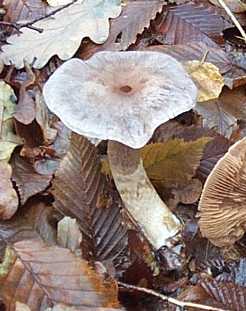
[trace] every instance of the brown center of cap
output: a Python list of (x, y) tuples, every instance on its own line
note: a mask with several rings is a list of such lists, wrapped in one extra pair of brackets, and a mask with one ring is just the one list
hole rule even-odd
[(129, 86), (129, 85), (125, 85), (121, 87), (120, 86), (120, 91), (124, 92), (125, 93), (130, 93), (132, 91), (132, 87)]

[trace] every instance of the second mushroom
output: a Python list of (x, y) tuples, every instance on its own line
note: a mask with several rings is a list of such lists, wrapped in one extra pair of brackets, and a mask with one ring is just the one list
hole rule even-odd
[(79, 134), (92, 138), (105, 139), (109, 140), (108, 147), (108, 156), (114, 181), (130, 217), (139, 227), (154, 249), (169, 245), (170, 238), (174, 237), (181, 229), (181, 224), (179, 220), (164, 203), (158, 195), (147, 176), (142, 163), (139, 150), (148, 142), (156, 128), (163, 123), (194, 107), (196, 102), (197, 90), (193, 82), (180, 63), (173, 58), (163, 53), (130, 51), (131, 52), (101, 52), (96, 54), (87, 61), (83, 61), (79, 59), (71, 59), (59, 67), (44, 86), (44, 98), (49, 109), (59, 117), (67, 127)]

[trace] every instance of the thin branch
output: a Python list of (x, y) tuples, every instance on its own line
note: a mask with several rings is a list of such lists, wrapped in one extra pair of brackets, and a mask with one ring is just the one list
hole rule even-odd
[(229, 17), (230, 17), (234, 24), (237, 28), (242, 36), (243, 39), (246, 43), (246, 34), (244, 30), (240, 24), (235, 16), (230, 9), (226, 4), (224, 1), (225, 0), (218, 0), (219, 3), (226, 12)]
[(128, 284), (118, 281), (118, 284), (121, 286), (130, 290), (133, 290), (145, 293), (156, 297), (166, 302), (173, 304), (182, 308), (187, 307), (198, 308), (196, 309), (211, 311), (230, 311), (228, 308), (227, 310), (223, 309), (214, 307), (200, 304), (189, 302), (181, 301), (177, 299), (170, 297), (164, 295), (154, 291), (154, 290), (149, 289), (132, 285)]
[(43, 20), (52, 16), (77, 2), (79, 0), (73, 0), (73, 1), (67, 4), (52, 11), (44, 16), (40, 17), (29, 22), (23, 23), (19, 23), (1, 22), (0, 20), (0, 25), (3, 25), (11, 27), (15, 29), (19, 32), (21, 32), (20, 29), (23, 28), (28, 28), (37, 31), (41, 33), (43, 32), (43, 29), (32, 26), (37, 22)]

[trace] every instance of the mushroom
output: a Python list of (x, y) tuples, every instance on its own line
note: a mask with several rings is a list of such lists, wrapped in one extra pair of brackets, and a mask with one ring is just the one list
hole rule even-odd
[(211, 172), (206, 181), (203, 189), (198, 208), (199, 212), (198, 216), (200, 217), (199, 224), (202, 235), (210, 240), (215, 245), (219, 247), (230, 247), (243, 236), (246, 229), (246, 138), (244, 138), (239, 141), (229, 148), (228, 152), (219, 160)]
[(78, 59), (72, 59), (61, 65), (45, 84), (43, 92), (48, 108), (59, 117), (67, 127), (79, 134), (100, 139), (108, 139), (108, 156), (114, 181), (129, 214), (132, 219), (139, 227), (154, 249), (158, 249), (164, 245), (168, 245), (168, 241), (180, 231), (181, 224), (177, 217), (172, 213), (158, 195), (147, 176), (140, 158), (139, 148), (143, 147), (151, 137), (155, 129), (161, 124), (194, 107), (196, 102), (197, 90), (194, 84), (180, 63), (170, 56), (156, 52), (128, 51), (130, 52), (99, 52), (86, 61)]

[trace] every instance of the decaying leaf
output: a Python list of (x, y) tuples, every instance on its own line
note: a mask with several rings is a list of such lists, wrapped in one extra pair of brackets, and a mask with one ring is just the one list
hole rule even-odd
[(180, 185), (185, 185), (193, 177), (198, 166), (199, 166), (200, 160), (203, 154), (203, 150), (206, 144), (209, 142), (210, 138), (204, 137), (190, 142), (185, 142), (181, 139), (174, 139), (164, 143), (150, 144), (144, 147), (141, 153), (143, 160), (144, 166), (150, 179), (157, 182), (161, 182), (166, 187), (177, 184)]
[(127, 237), (127, 229), (122, 225), (121, 204), (120, 200), (115, 193), (107, 195), (107, 190), (104, 179), (100, 172), (100, 164), (96, 148), (85, 138), (79, 135), (73, 134), (69, 151), (61, 163), (60, 167), (56, 173), (52, 188), (52, 192), (55, 198), (55, 207), (61, 212), (66, 215), (77, 219), (83, 234), (82, 247), (87, 250), (86, 253), (91, 252), (93, 259), (104, 261), (103, 260), (111, 259), (116, 265), (119, 258), (124, 257), (127, 251), (128, 238)]
[(221, 247), (229, 247), (242, 237), (245, 231), (246, 215), (245, 205), (246, 199), (246, 138), (243, 139), (234, 144), (229, 150), (217, 163), (207, 179), (203, 190), (199, 204), (199, 213), (200, 217), (199, 224), (202, 235), (210, 240), (215, 245)]
[(110, 33), (108, 39), (101, 45), (97, 45), (92, 42), (86, 43), (83, 48), (80, 54), (81, 58), (87, 58), (96, 52), (101, 51), (107, 50), (111, 50), (118, 51), (125, 50), (132, 44), (136, 41), (137, 35), (143, 32), (144, 28), (149, 27), (151, 20), (155, 18), (156, 14), (161, 11), (162, 8), (166, 1), (154, 0), (150, 1), (140, 0), (128, 0), (122, 9), (122, 12), (119, 17), (110, 21), (111, 26), (110, 29)]
[(224, 26), (224, 22), (221, 16), (219, 16), (213, 8), (205, 3), (195, 3), (189, 2), (189, 3), (172, 7), (168, 12), (167, 16), (158, 27), (159, 28), (158, 33), (165, 35), (165, 44), (185, 44), (189, 42), (200, 41), (211, 47), (218, 47), (216, 43), (212, 39), (220, 40)]
[(3, 46), (0, 58), (7, 64), (13, 64), (18, 68), (24, 67), (24, 58), (27, 63), (32, 64), (35, 59), (34, 68), (42, 68), (53, 55), (58, 55), (62, 61), (72, 57), (79, 47), (82, 39), (89, 36), (95, 43), (103, 43), (107, 39), (109, 32), (109, 23), (108, 19), (117, 17), (121, 11), (121, 5), (120, 0), (100, 1), (102, 0), (84, 0), (82, 3), (78, 2), (58, 12), (51, 18), (42, 20), (34, 24), (34, 26), (44, 31), (42, 33), (28, 28), (23, 28), (21, 35), (12, 35), (7, 39), (8, 44)]
[(35, 170), (32, 164), (30, 163), (24, 158), (17, 154), (16, 154), (11, 158), (11, 163), (13, 171), (13, 179), (16, 183), (17, 187), (20, 197), (21, 204), (24, 204), (27, 200), (27, 199), (36, 194), (45, 190), (48, 186), (52, 178), (52, 173), (44, 174), (38, 174)]
[(203, 63), (199, 61), (188, 61), (185, 65), (186, 70), (190, 74), (198, 89), (198, 94), (197, 101), (202, 102), (217, 98), (218, 98), (221, 92), (224, 85), (224, 80), (220, 73), (218, 68), (214, 65), (210, 63), (206, 62)]
[[(76, 307), (76, 310), (97, 310), (99, 307), (120, 309), (117, 297), (117, 289), (113, 281), (104, 282), (99, 275), (94, 272), (87, 262), (75, 256), (70, 250), (56, 246), (47, 246), (43, 241), (36, 239), (31, 240), (24, 240), (16, 243), (7, 250), (7, 256), (1, 266), (7, 268), (8, 273), (1, 273), (0, 277), (1, 279), (0, 292), (7, 311), (14, 311), (16, 302), (26, 303), (31, 310), (42, 310), (55, 304), (60, 303), (70, 306)], [(9, 263), (6, 267), (6, 261)]]
[(147, 49), (150, 50), (166, 53), (175, 58), (179, 61), (184, 63), (190, 61), (196, 60), (197, 61), (202, 60), (206, 54), (206, 61), (213, 64), (219, 68), (220, 73), (224, 73), (231, 69), (232, 65), (231, 59), (230, 59), (225, 51), (218, 47), (212, 47), (208, 46), (204, 43), (199, 41), (197, 42), (189, 42), (185, 44), (169, 45), (162, 45), (152, 46)]
[(57, 231), (57, 237), (58, 245), (62, 246), (62, 247), (70, 249), (73, 252), (80, 247), (80, 244), (82, 240), (82, 235), (79, 228), (78, 224), (76, 220), (66, 216), (61, 220), (59, 221)]
[(10, 179), (11, 177), (12, 171), (11, 167), (8, 163), (4, 161), (0, 161), (0, 177), (1, 175), (0, 182), (0, 219), (8, 219), (12, 217), (15, 213), (18, 207), (18, 199), (16, 191), (13, 188), (13, 186)]
[[(246, 3), (240, 0), (224, 0), (225, 4), (229, 7), (231, 11), (237, 13), (241, 13), (246, 11)], [(217, 6), (221, 7), (221, 6), (217, 0), (208, 0), (212, 3)]]

